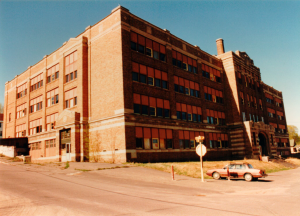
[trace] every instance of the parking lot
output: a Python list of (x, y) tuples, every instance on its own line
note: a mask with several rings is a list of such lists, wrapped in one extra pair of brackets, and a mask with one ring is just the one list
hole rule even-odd
[(2, 161), (0, 165), (0, 204), (1, 211), (6, 215), (52, 215), (155, 215), (200, 215), (209, 215), (213, 214), (224, 215), (298, 215), (298, 203), (300, 191), (299, 181), (300, 173), (300, 168), (270, 174), (266, 179), (250, 182), (242, 180), (220, 180), (206, 179), (204, 183), (199, 179), (175, 175), (175, 181), (172, 181), (169, 173), (138, 167), (126, 167), (128, 165), (71, 163), (69, 168), (64, 170), (62, 166), (55, 165), (47, 166), (42, 165), (7, 163)]

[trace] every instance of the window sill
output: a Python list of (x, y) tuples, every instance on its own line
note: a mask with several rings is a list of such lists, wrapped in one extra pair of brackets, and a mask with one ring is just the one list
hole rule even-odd
[(25, 116), (17, 118), (15, 119), (18, 120), (26, 117), (26, 114)]
[(69, 108), (64, 108), (69, 110), (71, 109), (76, 108), (77, 108), (77, 105), (74, 106)]
[(59, 80), (59, 78), (56, 79), (51, 81), (52, 82), (48, 82), (45, 84), (49, 85), (47, 84), (52, 84)]
[(149, 117), (153, 118), (166, 119), (170, 119), (170, 117), (166, 117), (154, 116), (144, 114), (134, 113), (133, 112), (134, 115), (141, 116)]
[(210, 102), (211, 103), (220, 105), (224, 105), (224, 103), (219, 103), (207, 100), (206, 98), (205, 100), (206, 102)]
[(187, 96), (198, 99), (201, 99), (201, 97), (199, 97), (188, 95), (183, 93), (177, 92), (174, 90), (175, 93), (178, 94)]
[(198, 75), (198, 73), (191, 72), (182, 68), (179, 67), (172, 64), (172, 66), (178, 69), (180, 69), (186, 72), (196, 75)]
[(163, 61), (159, 59), (157, 59), (153, 57), (151, 57), (146, 54), (144, 54), (136, 50), (133, 50), (131, 49), (132, 52), (137, 53), (151, 59), (153, 59), (163, 63), (167, 63), (167, 61)]
[(30, 93), (34, 92), (43, 88), (45, 86), (42, 86), (34, 90), (30, 91)]
[(56, 103), (56, 104), (49, 106), (46, 107), (46, 109), (54, 107), (59, 105), (59, 103)]
[(76, 78), (72, 80), (64, 83), (64, 85), (70, 84), (71, 83), (75, 81), (77, 81), (78, 78)]
[(222, 82), (213, 81), (210, 79), (202, 76), (202, 78), (205, 78), (203, 79), (208, 80), (214, 83), (218, 84), (222, 84)]
[(25, 98), (26, 95), (27, 97), (27, 94), (23, 96), (16, 99), (16, 100), (20, 99)]
[(152, 88), (153, 87), (157, 89), (168, 91), (171, 91), (169, 89), (161, 88), (163, 87), (158, 87), (154, 85), (151, 85), (144, 83), (132, 80), (132, 82), (144, 85), (148, 86)]
[(43, 109), (43, 108), (39, 110), (31, 113), (28, 115), (35, 114), (42, 111)]

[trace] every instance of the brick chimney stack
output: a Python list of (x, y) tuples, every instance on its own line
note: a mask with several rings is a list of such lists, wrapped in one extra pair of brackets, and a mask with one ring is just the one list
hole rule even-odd
[(224, 47), (223, 39), (221, 38), (220, 38), (216, 40), (217, 50), (218, 55), (220, 55), (224, 53), (225, 52)]

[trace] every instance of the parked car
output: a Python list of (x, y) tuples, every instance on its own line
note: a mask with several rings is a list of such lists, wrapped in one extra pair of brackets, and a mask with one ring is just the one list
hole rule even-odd
[(228, 178), (228, 170), (230, 174), (230, 178), (242, 178), (246, 180), (247, 181), (257, 180), (259, 178), (266, 177), (267, 175), (264, 170), (254, 169), (252, 165), (248, 163), (231, 163), (220, 169), (214, 169), (208, 170), (206, 174), (209, 176), (212, 176), (215, 180), (222, 178)]

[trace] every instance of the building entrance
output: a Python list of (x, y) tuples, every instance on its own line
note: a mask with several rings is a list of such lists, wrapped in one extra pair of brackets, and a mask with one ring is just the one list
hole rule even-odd
[(69, 129), (65, 129), (67, 130), (61, 130), (60, 133), (60, 150), (61, 160), (62, 162), (67, 161), (71, 161), (71, 130)]
[(267, 140), (264, 134), (260, 133), (259, 134), (258, 136), (259, 138), (260, 152), (262, 156), (268, 156)]

